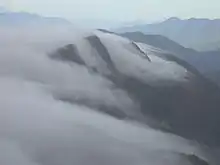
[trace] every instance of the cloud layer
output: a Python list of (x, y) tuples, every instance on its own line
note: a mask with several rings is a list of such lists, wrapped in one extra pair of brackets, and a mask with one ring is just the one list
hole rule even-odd
[(187, 161), (177, 153), (195, 153), (200, 154), (199, 149), (190, 142), (170, 134), (166, 134), (138, 124), (133, 122), (118, 120), (98, 112), (92, 108), (72, 102), (72, 104), (67, 103), (60, 100), (61, 97), (74, 98), (78, 97), (90, 100), (98, 104), (103, 104), (107, 106), (112, 106), (124, 111), (129, 114), (133, 114), (136, 109), (138, 112), (138, 106), (136, 102), (132, 100), (126, 92), (115, 87), (113, 83), (101, 76), (90, 72), (85, 68), (76, 64), (65, 63), (53, 60), (48, 57), (48, 53), (63, 45), (70, 43), (80, 42), (81, 37), (90, 33), (79, 32), (75, 33), (76, 29), (59, 29), (53, 31), (46, 29), (21, 29), (17, 30), (13, 29), (7, 30), (1, 28), (0, 33), (1, 37), (0, 46), (0, 140), (0, 164), (7, 165), (76, 165), (140, 165), (144, 164), (155, 165), (172, 165), (181, 164), (185, 165)]

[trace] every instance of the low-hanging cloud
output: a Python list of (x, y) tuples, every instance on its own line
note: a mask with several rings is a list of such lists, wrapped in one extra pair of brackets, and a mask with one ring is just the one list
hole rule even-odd
[(193, 153), (200, 154), (199, 149), (190, 142), (170, 134), (166, 134), (152, 129), (146, 126), (142, 126), (133, 122), (118, 120), (112, 117), (96, 112), (95, 107), (91, 108), (81, 104), (63, 102), (61, 97), (74, 98), (78, 97), (88, 99), (94, 102), (108, 106), (112, 106), (124, 111), (129, 114), (133, 114), (136, 109), (138, 112), (138, 106), (136, 102), (130, 98), (128, 94), (124, 91), (115, 87), (113, 83), (100, 75), (89, 72), (85, 67), (75, 64), (65, 63), (53, 60), (48, 57), (49, 52), (65, 44), (77, 42), (77, 40), (85, 34), (78, 32), (76, 36), (76, 29), (61, 29), (51, 30), (48, 34), (48, 29), (8, 29), (0, 29), (1, 38), (0, 47), (0, 152), (0, 164), (3, 165), (101, 165), (140, 165), (144, 164), (155, 165), (172, 165), (189, 163), (187, 160), (182, 158), (178, 153), (184, 153), (189, 154)]

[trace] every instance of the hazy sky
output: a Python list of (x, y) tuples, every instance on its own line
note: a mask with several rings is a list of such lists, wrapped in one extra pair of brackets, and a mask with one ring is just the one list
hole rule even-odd
[(83, 19), (96, 20), (104, 20), (120, 22), (122, 21), (125, 22), (141, 20), (151, 21), (160, 20), (168, 17), (175, 16), (182, 17), (180, 18), (197, 17), (220, 18), (220, 0), (0, 0), (0, 5), (4, 6), (13, 10), (21, 10), (34, 12), (50, 16), (58, 16), (67, 18), (72, 20), (76, 19), (79, 20)]

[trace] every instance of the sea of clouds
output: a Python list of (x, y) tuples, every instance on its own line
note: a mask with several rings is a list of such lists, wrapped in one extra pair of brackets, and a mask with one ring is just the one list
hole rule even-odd
[(187, 159), (178, 153), (203, 155), (198, 147), (191, 142), (179, 137), (169, 134), (151, 128), (134, 122), (121, 120), (108, 116), (82, 104), (64, 102), (59, 98), (66, 97), (70, 98), (89, 99), (99, 104), (116, 107), (128, 113), (134, 113), (134, 109), (138, 109), (138, 104), (124, 91), (114, 87), (114, 83), (99, 75), (93, 74), (84, 67), (79, 65), (66, 63), (49, 58), (48, 53), (66, 44), (75, 43), (83, 37), (92, 33), (73, 28), (45, 28), (41, 29), (28, 27), (30, 28), (0, 28), (0, 165), (178, 165), (190, 165)]

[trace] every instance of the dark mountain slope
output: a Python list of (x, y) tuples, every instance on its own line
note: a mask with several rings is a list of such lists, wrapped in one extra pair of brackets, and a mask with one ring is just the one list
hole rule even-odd
[(85, 65), (85, 63), (80, 56), (77, 48), (74, 44), (70, 44), (68, 45), (66, 47), (58, 49), (57, 52), (50, 56), (53, 58), (59, 60), (61, 60), (69, 62), (74, 62), (81, 65)]
[(187, 54), (191, 53), (195, 53), (197, 52), (192, 49), (188, 49), (182, 46), (166, 37), (159, 35), (145, 35), (144, 33), (138, 32), (129, 32), (120, 34), (122, 36), (130, 39), (136, 42), (139, 42), (147, 44), (161, 49), (164, 50), (174, 53), (187, 53)]

